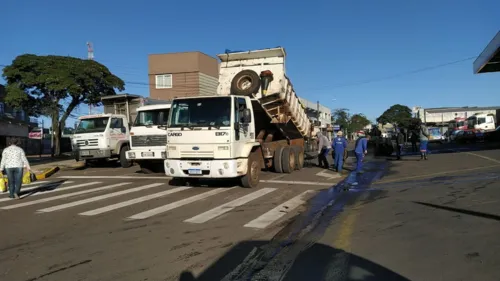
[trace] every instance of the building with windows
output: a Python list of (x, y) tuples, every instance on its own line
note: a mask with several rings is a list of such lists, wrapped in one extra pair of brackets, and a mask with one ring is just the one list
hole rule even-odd
[(148, 56), (148, 73), (149, 79), (150, 97), (154, 99), (166, 100), (170, 100), (176, 97), (207, 95), (212, 95), (216, 94), (218, 83), (219, 64), (216, 58), (212, 57), (200, 52), (179, 52), (181, 53), (152, 54)]
[(329, 137), (331, 137), (331, 132), (333, 132), (332, 123), (332, 116), (331, 109), (323, 105), (318, 102), (314, 102), (307, 100), (303, 98), (300, 98), (301, 103), (305, 107), (306, 113), (312, 122), (314, 126), (314, 133), (320, 131)]
[(30, 130), (38, 125), (36, 120), (30, 117), (22, 110), (18, 110), (9, 106), (5, 104), (4, 99), (6, 94), (4, 85), (0, 85), (0, 153), (7, 145), (9, 137), (18, 137), (22, 140), (22, 145), (25, 149), (28, 145), (28, 137)]

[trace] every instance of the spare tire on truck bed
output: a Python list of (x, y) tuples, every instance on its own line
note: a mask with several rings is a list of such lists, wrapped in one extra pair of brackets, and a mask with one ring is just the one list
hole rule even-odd
[(231, 94), (235, 95), (250, 96), (255, 93), (259, 92), (260, 86), (261, 84), (260, 77), (255, 71), (251, 70), (243, 70), (234, 76), (231, 82)]

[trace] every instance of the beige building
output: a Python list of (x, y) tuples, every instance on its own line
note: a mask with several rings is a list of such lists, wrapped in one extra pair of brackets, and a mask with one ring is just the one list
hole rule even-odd
[(148, 55), (148, 70), (150, 93), (150, 97), (154, 99), (169, 100), (178, 97), (206, 95), (212, 95), (216, 94), (218, 82), (218, 69), (219, 67), (217, 59), (200, 52), (182, 52), (180, 53), (154, 54)]

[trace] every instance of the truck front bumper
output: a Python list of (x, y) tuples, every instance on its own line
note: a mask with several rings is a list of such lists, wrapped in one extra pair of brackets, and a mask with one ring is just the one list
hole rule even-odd
[(97, 149), (87, 149), (83, 150), (78, 150), (73, 153), (77, 154), (74, 156), (80, 159), (91, 159), (110, 158), (111, 156), (111, 150)]
[(166, 157), (166, 152), (164, 149), (162, 150), (138, 149), (133, 149), (126, 152), (126, 159), (129, 160), (135, 161), (146, 160), (164, 160)]
[(188, 160), (168, 159), (164, 161), (165, 171), (166, 175), (172, 177), (177, 177), (181, 178), (185, 177), (204, 178), (234, 178), (245, 175), (247, 171), (247, 159), (216, 160), (207, 160), (203, 161), (193, 160)]

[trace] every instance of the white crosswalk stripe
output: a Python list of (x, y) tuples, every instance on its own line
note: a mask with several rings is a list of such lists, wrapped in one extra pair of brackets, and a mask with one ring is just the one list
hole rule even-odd
[[(47, 187), (43, 186), (44, 190), (45, 188), (50, 189), (47, 191), (43, 191), (34, 193), (29, 195), (30, 199), (32, 196), (45, 195), (50, 194), (56, 192), (65, 191), (74, 189), (91, 185), (99, 184), (103, 182), (88, 182), (90, 183), (86, 183), (74, 185), (66, 187), (58, 187), (59, 183), (55, 183), (51, 185), (47, 185)], [(0, 202), (6, 201), (10, 201), (13, 199), (6, 197), (8, 198), (4, 198), (0, 199)], [(24, 198), (27, 196), (21, 196)], [(56, 187), (53, 189), (51, 188)]]
[[(6, 197), (0, 198), (0, 202), (6, 202), (0, 207), (0, 211), (8, 211), (14, 209), (20, 209), (38, 205), (45, 205), (39, 208), (34, 208), (29, 212), (42, 213), (48, 215), (55, 212), (83, 205), (91, 206), (86, 210), (76, 212), (79, 216), (94, 217), (98, 219), (97, 215), (107, 215), (120, 220), (143, 220), (166, 214), (176, 213), (181, 215), (180, 222), (196, 224), (210, 223), (216, 219), (224, 219), (223, 215), (231, 216), (233, 211), (253, 201), (258, 201), (254, 206), (259, 206), (259, 202), (266, 202), (263, 206), (274, 206), (268, 209), (243, 208), (242, 212), (250, 212), (256, 216), (244, 221), (238, 221), (239, 227), (259, 229), (264, 229), (276, 223), (287, 215), (298, 210), (300, 206), (306, 204), (307, 200), (316, 193), (312, 190), (302, 191), (292, 194), (293, 198), (284, 200), (282, 196), (267, 196), (279, 189), (267, 187), (256, 189), (246, 189), (238, 187), (220, 188), (172, 187), (166, 181), (155, 178), (128, 180), (128, 178), (119, 178), (112, 176), (107, 179), (99, 177), (103, 181), (94, 181), (97, 177), (83, 178), (79, 176), (69, 180), (75, 181), (65, 181), (60, 179), (39, 181), (28, 185), (23, 185), (22, 191), (30, 193), (22, 197), (21, 201)], [(175, 198), (166, 204), (156, 199)], [(132, 206), (137, 206), (143, 210), (134, 214)], [(182, 215), (189, 208), (190, 215)], [(191, 212), (194, 210), (199, 210), (198, 214)], [(41, 198), (32, 196), (45, 195)], [(101, 202), (100, 206), (92, 206)], [(147, 206), (146, 210), (139, 206)], [(159, 191), (156, 187), (162, 187)], [(119, 210), (122, 212), (112, 212)]]
[(57, 196), (45, 198), (37, 200), (30, 201), (18, 204), (6, 206), (7, 207), (3, 207), (0, 209), (11, 209), (23, 207), (37, 204), (42, 203), (48, 202), (65, 198), (72, 197), (80, 195), (104, 190), (129, 184), (131, 183), (117, 183), (119, 184), (115, 184), (97, 188), (85, 190), (77, 192), (70, 193)]
[(258, 228), (262, 229), (265, 228), (285, 215), (296, 208), (306, 203), (306, 198), (314, 191), (308, 190), (289, 200), (283, 203), (271, 210), (252, 221), (244, 225), (244, 227)]
[(228, 188), (224, 189), (220, 188), (222, 189), (217, 189), (210, 191), (197, 195), (178, 201), (153, 209), (134, 215), (128, 218), (131, 219), (145, 219), (161, 213), (163, 213), (176, 208), (201, 200), (220, 193), (234, 188)]
[(96, 215), (114, 210), (135, 204), (136, 204), (157, 198), (158, 198), (178, 192), (186, 190), (192, 188), (190, 187), (179, 187), (177, 188), (168, 190), (158, 193), (152, 194), (145, 196), (118, 203), (100, 208), (93, 210), (81, 213), (79, 215), (87, 216), (91, 216)]
[(163, 185), (163, 183), (154, 183), (152, 184), (151, 184), (132, 189), (129, 189), (125, 190), (104, 195), (89, 198), (69, 203), (42, 209), (36, 211), (38, 212), (51, 212), (56, 211), (81, 205), (102, 200), (109, 198), (118, 196), (134, 192), (136, 192)]
[(184, 222), (197, 223), (203, 223), (208, 221), (230, 211), (237, 207), (241, 206), (249, 202), (267, 194), (276, 190), (276, 188), (264, 188), (259, 190), (227, 203), (226, 203), (208, 211), (186, 220)]

